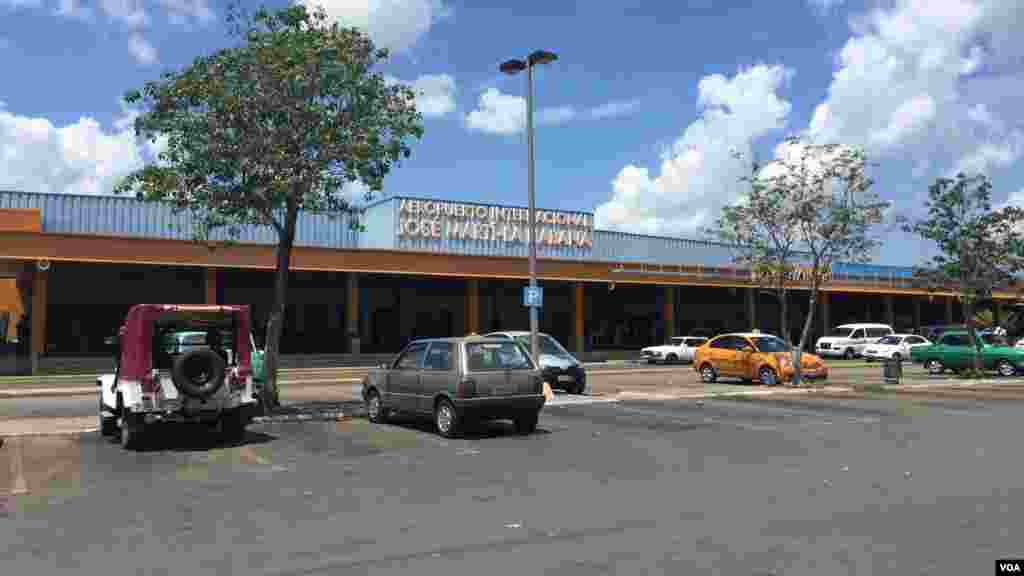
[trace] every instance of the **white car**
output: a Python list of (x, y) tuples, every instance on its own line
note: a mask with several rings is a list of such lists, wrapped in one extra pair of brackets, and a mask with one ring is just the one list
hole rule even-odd
[(880, 339), (895, 333), (890, 326), (883, 324), (859, 323), (855, 324), (846, 324), (838, 326), (826, 336), (819, 338), (815, 347), (816, 352), (819, 357), (841, 357), (847, 359), (852, 359), (862, 355), (866, 346), (875, 343)]
[(866, 361), (886, 359), (890, 358), (896, 360), (909, 360), (911, 356), (911, 349), (920, 346), (927, 346), (933, 344), (922, 336), (911, 334), (894, 334), (882, 338), (874, 344), (870, 344), (864, 348), (863, 355)]
[(692, 362), (696, 348), (706, 343), (708, 339), (703, 337), (689, 336), (682, 337), (674, 337), (665, 345), (646, 347), (641, 350), (641, 355), (649, 363), (664, 362), (662, 363), (685, 362)]

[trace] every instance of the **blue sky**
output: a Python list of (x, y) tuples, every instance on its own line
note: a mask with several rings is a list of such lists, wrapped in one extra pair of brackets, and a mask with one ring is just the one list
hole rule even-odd
[[(740, 192), (741, 167), (729, 154), (736, 149), (768, 160), (787, 133), (864, 147), (879, 165), (876, 189), (903, 214), (914, 216), (931, 180), (959, 169), (988, 172), (994, 179), (996, 202), (1024, 202), (1024, 124), (1017, 109), (1024, 98), (1023, 45), (1011, 39), (1024, 30), (1017, 0), (888, 1), (880, 4), (834, 0), (782, 0), (774, 2), (521, 2), (417, 0), (308, 0), (322, 2), (332, 16), (364, 28), (394, 55), (381, 72), (418, 87), (427, 130), (412, 157), (386, 178), (386, 193), (510, 204), (526, 203), (526, 143), (523, 131), (525, 76), (505, 77), (496, 71), (500, 61), (540, 48), (556, 51), (561, 58), (537, 73), (537, 189), (539, 206), (595, 212), (603, 227), (692, 237)], [(47, 192), (102, 193), (147, 157), (128, 129), (132, 113), (119, 103), (122, 93), (230, 42), (223, 23), (225, 4), (203, 0), (132, 1), (0, 0), (0, 59), (7, 81), (0, 88), (0, 188)], [(878, 262), (913, 265), (926, 251), (925, 245), (892, 232)]]

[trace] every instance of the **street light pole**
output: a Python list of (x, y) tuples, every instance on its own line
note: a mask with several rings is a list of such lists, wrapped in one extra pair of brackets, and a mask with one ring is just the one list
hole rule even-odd
[[(533, 67), (540, 64), (547, 64), (556, 60), (558, 55), (548, 51), (539, 50), (534, 52), (525, 60), (516, 59), (507, 61), (500, 65), (499, 69), (506, 74), (514, 75), (524, 70), (527, 72), (527, 129), (528, 151), (528, 232), (529, 250), (528, 254), (529, 284), (531, 292), (535, 292), (537, 286), (536, 271), (536, 223), (534, 141), (533, 110)], [(539, 362), (539, 311), (537, 306), (530, 305), (530, 352), (535, 362)]]
[[(533, 65), (527, 65), (527, 129), (528, 151), (528, 202), (529, 234), (529, 252), (528, 257), (529, 283), (531, 291), (535, 291), (537, 285), (536, 276), (536, 227), (534, 143), (533, 108)], [(530, 328), (530, 347), (531, 355), (535, 362), (539, 362), (539, 344), (538, 340), (539, 322), (539, 312), (537, 306), (530, 306), (529, 312)]]

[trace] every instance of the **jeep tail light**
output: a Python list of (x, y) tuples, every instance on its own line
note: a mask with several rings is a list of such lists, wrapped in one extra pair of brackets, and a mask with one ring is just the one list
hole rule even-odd
[(144, 375), (141, 380), (141, 384), (142, 392), (146, 394), (152, 394), (156, 392), (158, 387), (157, 373), (155, 371)]
[(471, 398), (476, 396), (476, 383), (474, 379), (462, 379), (458, 384), (456, 394), (460, 398)]
[(229, 385), (231, 390), (237, 390), (245, 388), (246, 383), (246, 379), (237, 371), (232, 371), (229, 376)]

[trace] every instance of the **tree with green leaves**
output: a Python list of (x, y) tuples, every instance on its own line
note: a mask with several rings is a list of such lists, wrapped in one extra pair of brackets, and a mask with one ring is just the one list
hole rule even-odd
[(915, 270), (915, 277), (931, 290), (952, 289), (958, 294), (964, 318), (968, 319), (968, 330), (974, 346), (975, 371), (982, 371), (981, 354), (982, 343), (976, 332), (975, 309), (980, 302), (992, 300), (995, 289), (1016, 283), (1017, 276), (1024, 268), (1024, 210), (1013, 205), (994, 210), (991, 203), (992, 182), (984, 175), (969, 176), (961, 173), (954, 178), (939, 178), (928, 189), (927, 216), (904, 226), (904, 230), (935, 243), (939, 253)]
[[(754, 158), (749, 167), (749, 175), (745, 175), (739, 180), (749, 186), (749, 191), (735, 204), (723, 207), (722, 212), (711, 227), (704, 231), (706, 235), (729, 246), (732, 252), (734, 263), (749, 269), (757, 290), (770, 290), (780, 304), (780, 324), (783, 339), (789, 344), (791, 340), (789, 332), (788, 288), (787, 279), (791, 276), (798, 257), (797, 243), (798, 239), (797, 230), (784, 212), (786, 208), (786, 189), (773, 185), (770, 180), (763, 177), (762, 170), (764, 166)], [(736, 160), (743, 160), (742, 153), (734, 153)]]
[(783, 289), (795, 268), (802, 268), (809, 283), (809, 305), (798, 343), (793, 347), (791, 363), (795, 371), (793, 385), (801, 384), (801, 358), (811, 332), (821, 288), (830, 276), (834, 264), (841, 262), (868, 262), (878, 244), (873, 228), (883, 222), (889, 203), (881, 200), (871, 189), (873, 182), (867, 175), (868, 164), (865, 153), (858, 148), (835, 144), (812, 144), (790, 137), (783, 143), (776, 158), (753, 172), (751, 192), (735, 206), (726, 209), (716, 228), (723, 238), (732, 233), (739, 246), (740, 256), (755, 271), (767, 271)]
[(120, 182), (116, 191), (134, 193), (146, 200), (169, 203), (176, 212), (190, 211), (196, 240), (206, 240), (214, 230), (226, 230), (228, 239), (237, 239), (243, 226), (268, 226), (278, 234), (273, 302), (266, 327), (265, 384), (261, 397), (267, 410), (278, 407), (277, 371), (279, 345), (287, 299), (290, 262), (299, 213), (341, 214), (353, 210), (342, 191), (346, 183), (361, 182), (371, 192), (382, 190), (384, 178), (394, 165), (411, 154), (411, 140), (422, 137), (422, 116), (416, 111), (413, 92), (405, 85), (388, 82), (373, 68), (389, 56), (360, 30), (329, 22), (325, 11), (294, 5), (275, 11), (260, 9), (250, 16), (233, 7), (228, 18), (239, 44), (196, 59), (184, 70), (168, 73), (125, 96), (128, 103), (144, 107), (134, 126), (138, 136), (166, 143), (158, 158)]

